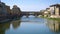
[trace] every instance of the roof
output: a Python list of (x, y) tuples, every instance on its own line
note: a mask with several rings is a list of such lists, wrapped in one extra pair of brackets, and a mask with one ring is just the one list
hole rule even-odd
[(46, 8), (46, 10), (50, 9), (51, 8)]
[(53, 4), (55, 5), (52, 5), (49, 7), (56, 6), (60, 7), (60, 4)]

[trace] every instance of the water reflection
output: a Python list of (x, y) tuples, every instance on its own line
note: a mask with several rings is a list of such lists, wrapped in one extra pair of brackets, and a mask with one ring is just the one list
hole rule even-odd
[(0, 34), (5, 34), (5, 30), (8, 30), (10, 27), (10, 23), (6, 23), (4, 24), (0, 24)]
[(53, 20), (49, 20), (48, 19), (47, 24), (50, 29), (51, 30), (55, 32), (60, 32), (60, 22), (58, 21)]
[(14, 29), (18, 28), (20, 25), (21, 21), (20, 20), (16, 21), (18, 20), (11, 22)]
[(9, 23), (8, 21), (8, 23), (0, 24), (0, 34), (5, 34), (6, 31), (9, 30), (10, 26), (11, 23), (14, 29), (19, 27), (17, 26), (20, 26), (20, 22), (21, 24), (20, 20), (14, 20)]
[[(26, 34), (24, 33), (29, 34), (31, 33), (32, 34), (57, 34), (59, 32), (59, 34), (60, 34), (60, 22), (52, 20), (49, 20), (41, 18), (36, 18), (32, 17), (28, 18), (24, 17), (24, 18), (19, 19), (21, 20), (14, 20), (10, 22), (2, 24), (0, 24), (0, 34)], [(55, 33), (56, 31), (57, 33)], [(48, 27), (47, 28), (47, 26), (48, 26)]]

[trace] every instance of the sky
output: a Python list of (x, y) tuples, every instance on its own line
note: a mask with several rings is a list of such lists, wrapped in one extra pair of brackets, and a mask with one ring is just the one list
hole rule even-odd
[(39, 11), (47, 8), (51, 5), (54, 4), (58, 4), (56, 3), (60, 4), (60, 0), (0, 0), (3, 2), (7, 5), (10, 6), (11, 9), (13, 6), (13, 5), (17, 5), (22, 11)]

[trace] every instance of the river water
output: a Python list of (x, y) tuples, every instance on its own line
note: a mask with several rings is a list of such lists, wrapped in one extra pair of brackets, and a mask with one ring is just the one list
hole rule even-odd
[(0, 25), (0, 34), (60, 34), (60, 22), (52, 20), (48, 20), (43, 18), (37, 17), (27, 17), (29, 18), (25, 17), (20, 18), (22, 19), (17, 20), (13, 20), (7, 23), (1, 24)]

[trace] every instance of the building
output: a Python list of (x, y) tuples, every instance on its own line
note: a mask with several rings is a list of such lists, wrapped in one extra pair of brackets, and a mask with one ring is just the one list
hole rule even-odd
[(4, 3), (0, 1), (0, 16), (6, 16), (7, 14), (6, 6), (5, 3)]
[(45, 9), (44, 12), (44, 17), (48, 17), (48, 13)]
[(0, 1), (0, 21), (3, 20), (10, 18), (11, 11), (10, 10), (10, 6), (8, 6), (4, 3)]
[(46, 10), (42, 10), (42, 16), (47, 17), (48, 17), (48, 11)]
[(47, 8), (44, 10), (39, 11), (43, 14), (41, 15), (45, 17), (50, 17), (50, 8)]
[(47, 16), (50, 17), (51, 15), (50, 11), (50, 7), (48, 8), (46, 8)]
[(55, 4), (50, 6), (50, 10), (51, 16), (49, 17), (56, 18), (60, 18), (60, 4)]
[(10, 6), (8, 6), (4, 3), (0, 1), (0, 16), (6, 16), (10, 14), (11, 14)]
[(45, 10), (40, 10), (41, 15), (44, 16), (44, 14)]
[(15, 5), (14, 5), (11, 12), (13, 16), (14, 15), (20, 15), (21, 11), (20, 8)]
[(11, 11), (10, 6), (7, 6), (6, 4), (6, 8), (8, 15), (11, 15)]

